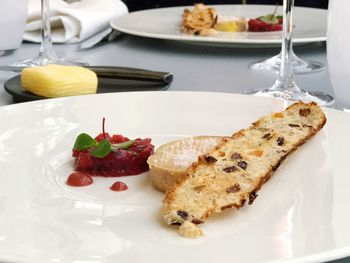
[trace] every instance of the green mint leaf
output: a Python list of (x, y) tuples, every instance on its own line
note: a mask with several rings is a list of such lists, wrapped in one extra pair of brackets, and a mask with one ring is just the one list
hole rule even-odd
[(94, 139), (89, 135), (85, 133), (81, 133), (83, 134), (78, 135), (75, 141), (73, 148), (75, 150), (85, 150), (91, 147), (93, 147), (97, 145), (97, 141)]
[(99, 142), (99, 143), (91, 152), (92, 156), (96, 157), (97, 158), (103, 158), (107, 156), (111, 151), (111, 144), (108, 140), (104, 139)]
[(270, 14), (268, 15), (262, 16), (261, 15), (260, 20), (266, 23), (274, 24), (278, 24), (278, 19), (274, 14)]
[(127, 149), (136, 141), (134, 140), (130, 140), (128, 141), (116, 144), (112, 144), (112, 148), (115, 149)]

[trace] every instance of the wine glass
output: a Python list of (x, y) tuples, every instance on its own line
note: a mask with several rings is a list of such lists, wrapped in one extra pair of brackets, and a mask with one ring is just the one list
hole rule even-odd
[[(292, 49), (291, 52), (293, 72), (296, 74), (301, 74), (317, 72), (321, 71), (324, 69), (324, 65), (322, 63), (315, 61), (306, 61), (297, 56)], [(269, 72), (278, 73), (280, 69), (281, 65), (282, 57), (281, 51), (279, 54), (260, 62), (254, 63), (250, 65), (250, 68), (254, 70), (266, 71)]]
[[(294, 52), (292, 46), (291, 49), (291, 58), (293, 70), (294, 74), (298, 74), (311, 73), (321, 71), (324, 69), (324, 65), (322, 63), (314, 61), (306, 61), (297, 56)], [(282, 60), (282, 56), (281, 51), (279, 54), (267, 59), (260, 62), (254, 63), (250, 65), (250, 68), (254, 70), (266, 71), (269, 72), (278, 73), (281, 66)]]
[(350, 94), (349, 83), (350, 79), (349, 70), (350, 52), (349, 48), (350, 42), (350, 37), (349, 30), (344, 29), (343, 25), (347, 24), (350, 13), (350, 0), (330, 0), (328, 11), (328, 21), (327, 44), (327, 56), (329, 72), (335, 95), (336, 105), (339, 109), (350, 112)]
[(249, 93), (260, 96), (280, 98), (286, 100), (292, 101), (299, 100), (306, 102), (314, 101), (315, 102), (322, 106), (329, 106), (329, 107), (334, 105), (334, 99), (330, 95), (319, 92), (313, 92), (305, 91), (299, 88), (296, 84), (294, 80), (293, 68), (292, 61), (293, 57), (292, 52), (292, 43), (293, 21), (293, 14), (294, 0), (283, 0), (283, 19), (282, 42), (281, 60), (281, 64), (278, 77), (273, 86), (269, 88), (261, 90), (250, 92)]
[(41, 0), (41, 19), (42, 23), (41, 30), (41, 44), (38, 56), (34, 58), (21, 61), (8, 65), (4, 65), (0, 66), (0, 70), (6, 71), (19, 72), (24, 68), (36, 66), (43, 66), (49, 64), (75, 65), (83, 66), (88, 64), (81, 62), (73, 61), (63, 58), (58, 57), (53, 47), (51, 39), (51, 31), (49, 7), (49, 0)]

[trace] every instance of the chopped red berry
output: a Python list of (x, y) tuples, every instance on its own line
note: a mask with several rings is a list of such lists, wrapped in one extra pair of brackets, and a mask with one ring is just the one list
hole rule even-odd
[[(151, 143), (151, 138), (142, 139), (138, 138), (126, 149), (121, 148), (113, 149), (109, 154), (102, 158), (94, 157), (91, 153), (93, 149), (81, 150), (83, 151), (73, 150), (73, 157), (75, 157), (75, 170), (80, 171), (87, 172), (93, 175), (108, 177), (113, 177), (129, 175), (136, 175), (148, 171), (147, 159), (154, 151), (154, 147)], [(116, 144), (129, 141), (128, 138), (121, 135), (115, 135), (111, 136), (106, 132), (105, 135), (101, 134), (95, 138), (98, 143), (104, 138), (112, 144)]]

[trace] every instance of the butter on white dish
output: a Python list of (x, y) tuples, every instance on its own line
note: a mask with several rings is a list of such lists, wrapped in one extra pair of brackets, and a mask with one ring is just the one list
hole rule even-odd
[(67, 66), (51, 64), (50, 65), (27, 68), (23, 69), (21, 75), (21, 84), (24, 89), (36, 95), (37, 95), (49, 98), (90, 94), (96, 93), (97, 89), (98, 79), (96, 73), (86, 68), (77, 66)]

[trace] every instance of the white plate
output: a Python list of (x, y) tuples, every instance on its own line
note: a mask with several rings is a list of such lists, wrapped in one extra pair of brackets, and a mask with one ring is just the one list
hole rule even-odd
[(163, 224), (159, 214), (163, 195), (152, 188), (147, 173), (138, 176), (118, 178), (128, 184), (129, 190), (122, 192), (112, 192), (107, 188), (118, 179), (98, 178), (91, 186), (79, 188), (69, 187), (64, 183), (72, 168), (71, 148), (76, 136), (83, 131), (93, 135), (99, 133), (102, 116), (106, 117), (106, 130), (113, 133), (120, 133), (133, 138), (139, 136), (150, 136), (156, 146), (182, 136), (195, 135), (229, 135), (242, 127), (246, 127), (260, 116), (283, 108), (282, 103), (275, 100), (235, 94), (196, 92), (138, 92), (85, 96), (39, 101), (8, 106), (0, 108), (1, 127), (0, 134), (0, 261), (37, 262), (114, 262), (183, 262), (187, 263), (200, 262), (319, 262), (343, 256), (350, 255), (350, 216), (348, 202), (350, 180), (348, 163), (350, 115), (334, 110), (327, 110), (328, 122), (324, 129), (306, 145), (290, 156), (270, 180), (263, 186), (254, 205), (244, 207), (238, 211), (228, 211), (207, 221), (202, 227), (206, 236), (193, 240), (180, 237), (174, 229)]
[[(134, 35), (145, 37), (171, 40), (184, 41), (199, 44), (232, 46), (247, 46), (247, 44), (259, 47), (275, 45), (281, 43), (281, 32), (253, 32), (231, 33), (221, 33), (211, 36), (193, 36), (180, 33), (181, 16), (185, 7), (175, 7), (173, 8), (164, 8), (147, 10), (135, 12), (116, 18), (111, 21), (111, 26), (115, 29), (122, 32)], [(326, 40), (327, 16), (327, 11), (320, 9), (299, 7), (295, 7), (294, 14), (294, 23), (295, 27), (293, 35), (293, 43), (306, 43)], [(214, 5), (218, 14), (227, 15), (243, 16), (247, 18), (255, 18), (273, 12), (275, 6), (263, 5)]]

